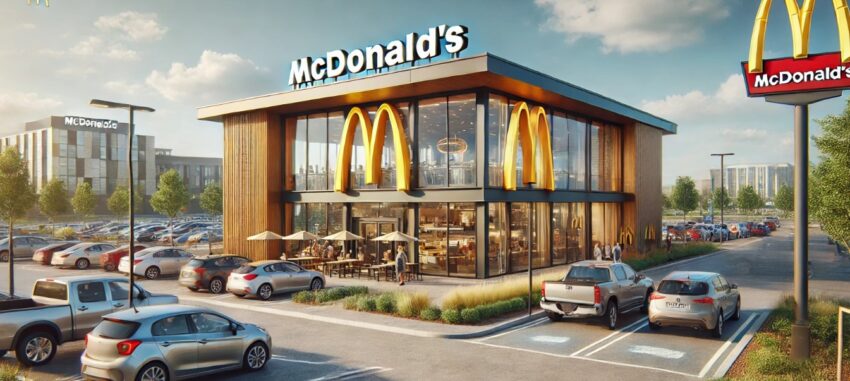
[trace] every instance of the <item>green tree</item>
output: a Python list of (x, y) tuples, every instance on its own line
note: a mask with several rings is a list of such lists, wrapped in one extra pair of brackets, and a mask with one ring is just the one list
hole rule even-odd
[[(123, 215), (127, 215), (129, 210), (129, 194), (127, 186), (117, 186), (107, 201), (107, 205), (109, 209), (113, 214), (121, 216)], [(142, 210), (143, 199), (140, 192), (137, 189), (134, 193), (134, 211), (138, 213)]]
[(712, 193), (708, 191), (704, 192), (700, 192), (699, 199), (699, 208), (700, 214), (705, 214), (708, 210), (711, 204)]
[[(33, 187), (30, 182), (26, 163), (13, 146), (0, 153), (0, 218), (8, 224), (10, 238), (13, 236), (15, 222), (24, 216), (29, 209), (37, 202), (37, 196)], [(5, 254), (9, 261), (9, 286), (10, 296), (14, 296), (14, 240), (9, 239), (9, 252)], [(0, 258), (4, 257), (4, 253), (0, 253)]]
[(675, 184), (670, 198), (674, 209), (683, 211), (683, 219), (685, 221), (688, 213), (698, 208), (699, 194), (695, 187), (693, 180), (689, 177), (685, 176), (686, 177), (678, 177)]
[(719, 209), (722, 208), (726, 210), (729, 210), (732, 204), (731, 199), (728, 194), (725, 188), (718, 188), (712, 193), (711, 197), (715, 209)]
[(64, 182), (55, 178), (47, 182), (42, 189), (38, 202), (40, 212), (47, 218), (51, 225), (54, 223), (57, 216), (68, 213), (71, 208)]
[(97, 204), (97, 200), (92, 190), (92, 187), (90, 183), (84, 181), (79, 183), (71, 200), (72, 205), (75, 213), (85, 219), (93, 214)]
[(662, 205), (664, 210), (672, 209), (672, 204), (668, 195), (662, 193)]
[(850, 188), (850, 100), (843, 111), (837, 115), (830, 115), (821, 120), (817, 121), (823, 129), (823, 135), (814, 138), (815, 144), (822, 154), (820, 163), (813, 170), (814, 185), (812, 194), (815, 202), (810, 201), (816, 219), (820, 222), (823, 230), (846, 247), (850, 241), (850, 198), (847, 193)]
[(739, 208), (747, 215), (751, 215), (754, 211), (763, 207), (764, 203), (763, 199), (757, 194), (752, 186), (744, 186), (739, 192), (737, 199), (737, 203)]
[(794, 192), (792, 188), (786, 185), (781, 185), (775, 197), (774, 204), (776, 208), (782, 211), (783, 217), (788, 217), (789, 214), (794, 211), (794, 202), (793, 198)]
[[(175, 169), (170, 169), (161, 175), (158, 184), (157, 190), (150, 199), (150, 203), (154, 211), (168, 217), (169, 221), (169, 231), (173, 233), (173, 219), (186, 208), (191, 198), (191, 196), (186, 187), (179, 173)], [(171, 239), (172, 245), (175, 244)]]
[[(204, 191), (200, 194), (199, 201), (201, 208), (211, 215), (216, 216), (221, 215), (223, 210), (223, 195), (221, 186), (216, 183), (211, 183), (205, 187)], [(209, 252), (212, 253), (212, 235), (208, 230), (207, 235)]]

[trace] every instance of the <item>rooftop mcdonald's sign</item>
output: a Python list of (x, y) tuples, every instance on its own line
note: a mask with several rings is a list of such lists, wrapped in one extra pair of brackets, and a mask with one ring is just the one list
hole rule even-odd
[(846, 0), (832, 0), (833, 8), (837, 22), (840, 52), (835, 52), (812, 55), (808, 54), (811, 19), (815, 4), (815, 0), (805, 0), (801, 7), (796, 0), (785, 0), (792, 36), (793, 56), (779, 59), (763, 60), (764, 43), (769, 13), (773, 0), (761, 0), (753, 28), (748, 61), (742, 63), (748, 95), (752, 97), (850, 88), (850, 13)]

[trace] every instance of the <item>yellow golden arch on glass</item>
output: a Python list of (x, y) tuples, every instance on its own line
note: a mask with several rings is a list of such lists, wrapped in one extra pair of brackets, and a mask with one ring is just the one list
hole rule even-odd
[(525, 102), (519, 102), (514, 107), (511, 114), (507, 134), (503, 166), (503, 186), (505, 190), (516, 190), (517, 182), (516, 175), (517, 153), (518, 143), (522, 143), (523, 167), (523, 184), (530, 184), (537, 183), (537, 152), (538, 142), (541, 149), (541, 168), (543, 173), (539, 174), (541, 178), (540, 183), (542, 189), (555, 190), (553, 159), (550, 138), (548, 118), (544, 109), (540, 106), (536, 106), (530, 109)]
[[(816, 0), (805, 0), (801, 8), (796, 0), (785, 0), (792, 35), (793, 55), (795, 59), (805, 58), (808, 56), (809, 36), (811, 24), (811, 18)], [(749, 62), (748, 69), (750, 73), (758, 73), (763, 72), (762, 59), (766, 29), (772, 0), (761, 0), (754, 23), (749, 53)], [(850, 13), (848, 9), (847, 0), (832, 0), (838, 31), (842, 63), (850, 63)]]
[(346, 192), (349, 183), (350, 165), (351, 154), (356, 127), (360, 126), (362, 140), (366, 151), (366, 167), (365, 180), (367, 184), (380, 184), (382, 175), (381, 164), (385, 133), (388, 121), (392, 128), (396, 167), (396, 187), (398, 191), (408, 191), (410, 187), (410, 152), (402, 120), (397, 109), (390, 104), (384, 103), (377, 109), (374, 126), (368, 113), (359, 107), (352, 108), (345, 119), (343, 129), (334, 182), (334, 190), (338, 192)]

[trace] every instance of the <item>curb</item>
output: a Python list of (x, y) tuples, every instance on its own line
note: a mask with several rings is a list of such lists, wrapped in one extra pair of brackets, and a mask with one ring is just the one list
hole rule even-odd
[(544, 311), (539, 311), (535, 313), (511, 320), (490, 328), (476, 332), (465, 333), (461, 334), (437, 334), (431, 337), (450, 339), (472, 339), (487, 336), (519, 326), (546, 316)]

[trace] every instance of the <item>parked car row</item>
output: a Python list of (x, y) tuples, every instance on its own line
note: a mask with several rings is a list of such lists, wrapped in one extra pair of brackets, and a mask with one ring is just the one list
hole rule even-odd
[(781, 226), (777, 217), (765, 217), (762, 223), (752, 222), (732, 222), (724, 224), (714, 224), (690, 222), (674, 224), (665, 224), (662, 235), (662, 239), (667, 239), (668, 235), (672, 240), (693, 241), (711, 241), (716, 242), (747, 238), (754, 236), (766, 236)]

